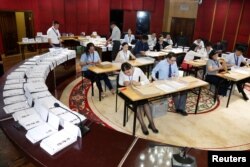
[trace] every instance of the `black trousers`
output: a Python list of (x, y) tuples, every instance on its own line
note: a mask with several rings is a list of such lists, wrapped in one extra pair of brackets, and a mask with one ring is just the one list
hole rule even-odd
[(206, 76), (205, 80), (210, 83), (216, 86), (218, 90), (218, 95), (225, 96), (226, 96), (227, 92), (228, 89), (230, 85), (229, 81), (226, 80), (215, 75), (206, 75)]
[(92, 72), (92, 71), (86, 70), (88, 71), (83, 71), (84, 75), (84, 77), (92, 81), (92, 82), (96, 82), (96, 84), (98, 88), (99, 91), (102, 92), (103, 92), (103, 90), (101, 84), (101, 80), (104, 80), (105, 83), (110, 90), (114, 88), (113, 87), (109, 79), (107, 74), (103, 73), (105, 74), (100, 74), (98, 75)]
[(113, 46), (111, 56), (112, 56), (112, 60), (116, 60), (115, 59), (120, 49), (120, 45), (121, 45), (120, 41), (116, 40), (113, 41)]

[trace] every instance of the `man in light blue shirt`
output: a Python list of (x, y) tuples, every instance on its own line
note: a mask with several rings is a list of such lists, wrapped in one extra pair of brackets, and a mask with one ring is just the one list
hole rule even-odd
[[(172, 52), (171, 52), (165, 57), (167, 58), (161, 61), (156, 65), (152, 71), (152, 78), (155, 80), (162, 80), (169, 79), (172, 77), (178, 77), (179, 75), (178, 67), (177, 67), (175, 54)], [(185, 110), (186, 106), (187, 92), (185, 91), (183, 92), (173, 94), (173, 98), (175, 106), (176, 111), (184, 116), (187, 116), (187, 112)], [(155, 75), (159, 74), (158, 75), (158, 76)]]
[[(230, 67), (234, 66), (239, 67), (241, 66), (241, 64), (247, 65), (247, 63), (245, 59), (242, 54), (243, 54), (244, 50), (242, 47), (237, 47), (235, 50), (235, 52), (228, 55), (227, 60), (227, 66)], [(237, 88), (240, 93), (242, 93), (243, 99), (247, 101), (248, 99), (249, 101), (249, 99), (245, 93), (244, 90), (244, 82), (245, 84), (248, 80), (249, 79), (244, 79), (236, 83), (237, 87)]]

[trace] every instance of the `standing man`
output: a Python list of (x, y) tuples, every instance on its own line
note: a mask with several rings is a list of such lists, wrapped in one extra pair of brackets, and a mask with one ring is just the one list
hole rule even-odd
[(113, 44), (112, 55), (111, 53), (112, 59), (113, 60), (114, 60), (118, 52), (119, 52), (121, 42), (120, 44), (120, 42), (121, 32), (119, 28), (118, 28), (114, 22), (111, 22), (111, 25), (112, 33), (109, 39), (107, 40), (110, 41), (112, 40)]
[(57, 21), (53, 21), (52, 23), (52, 27), (50, 27), (47, 31), (48, 40), (49, 44), (53, 47), (61, 47), (61, 42), (60, 38), (61, 36), (59, 30), (58, 31), (59, 26), (59, 22)]

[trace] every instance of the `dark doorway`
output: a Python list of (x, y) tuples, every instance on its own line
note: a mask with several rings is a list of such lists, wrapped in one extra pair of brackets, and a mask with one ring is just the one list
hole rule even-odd
[(110, 13), (110, 22), (115, 22), (116, 24), (119, 28), (122, 33), (123, 31), (123, 25), (124, 11), (122, 10), (111, 10)]
[(16, 21), (15, 12), (4, 12), (0, 11), (0, 29), (2, 36), (3, 45), (5, 53), (5, 55), (17, 54), (19, 51), (17, 42), (18, 40), (17, 28)]
[(150, 13), (146, 11), (139, 11), (137, 12), (136, 27), (136, 34), (142, 35), (143, 34), (149, 34), (150, 30)]
[[(23, 37), (34, 38), (33, 17), (33, 16), (32, 12), (28, 11), (23, 11), (25, 12), (19, 11), (0, 11), (0, 31), (2, 35), (2, 40), (4, 52), (6, 56), (15, 54), (19, 53), (19, 47), (17, 43), (17, 42), (22, 40)], [(35, 50), (34, 46), (29, 46), (28, 49), (29, 51), (33, 51)]]
[(194, 30), (195, 24), (195, 19), (183, 18), (181, 18), (173, 17), (171, 21), (171, 28), (170, 32), (172, 37), (175, 39), (175, 43), (180, 46), (188, 46), (192, 43)]

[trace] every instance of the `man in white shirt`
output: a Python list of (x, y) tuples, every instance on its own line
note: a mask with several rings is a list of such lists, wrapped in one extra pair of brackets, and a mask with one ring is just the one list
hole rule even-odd
[(121, 43), (120, 44), (121, 32), (119, 28), (118, 28), (114, 22), (111, 22), (111, 25), (112, 33), (109, 39), (107, 40), (110, 41), (112, 40), (113, 44), (112, 52), (111, 56), (112, 54), (112, 60), (114, 60), (116, 56), (119, 51)]
[(61, 42), (60, 38), (61, 36), (59, 30), (58, 31), (59, 26), (59, 22), (57, 21), (53, 21), (52, 23), (52, 27), (50, 27), (47, 31), (48, 40), (49, 44), (53, 47), (61, 47)]
[[(242, 54), (243, 54), (244, 50), (242, 47), (237, 47), (235, 50), (235, 52), (228, 55), (227, 58), (227, 66), (230, 67), (234, 66), (235, 67), (240, 67), (241, 65), (242, 64), (247, 65), (247, 63), (245, 59)], [(237, 87), (237, 88), (240, 93), (242, 93), (243, 99), (247, 101), (248, 99), (249, 101), (249, 99), (245, 93), (244, 90), (244, 82), (245, 84), (248, 80), (248, 78), (246, 79), (244, 79), (236, 83)]]
[(173, 42), (171, 38), (170, 34), (167, 34), (165, 39), (163, 40), (166, 41), (169, 45), (173, 45)]
[(196, 39), (193, 43), (197, 45), (197, 47), (198, 45), (200, 49), (205, 47), (204, 42), (200, 39), (202, 38), (197, 38), (199, 39)]
[(148, 45), (152, 47), (153, 48), (156, 44), (157, 40), (156, 35), (156, 33), (152, 33), (151, 35), (148, 35)]

